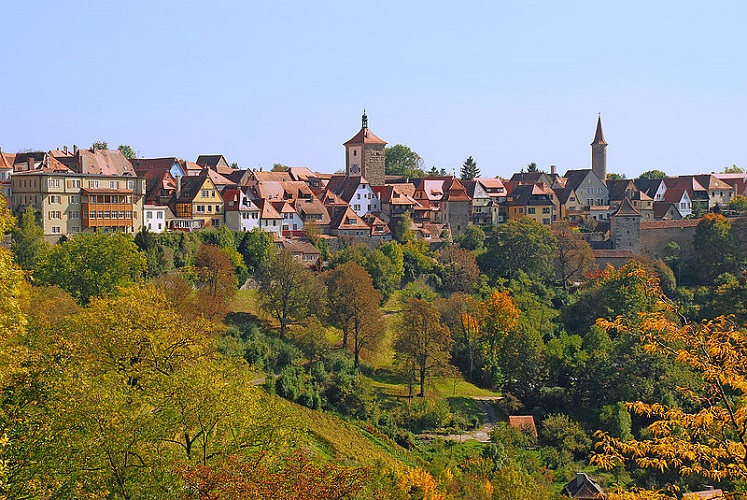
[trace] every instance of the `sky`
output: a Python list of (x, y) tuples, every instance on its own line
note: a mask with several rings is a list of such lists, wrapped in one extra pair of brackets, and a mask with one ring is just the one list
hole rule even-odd
[(534, 161), (542, 170), (590, 168), (590, 144), (600, 112), (607, 143), (607, 170), (632, 178), (651, 168), (673, 175), (718, 172), (733, 164), (747, 168), (747, 2), (722, 0), (516, 1), (318, 1), (248, 0), (244, 1), (102, 0), (27, 0), (4, 4), (0, 46), (0, 111), (0, 146), (3, 151), (44, 150), (73, 145), (88, 147), (95, 141), (129, 145), (142, 157), (175, 156), (193, 161), (201, 154), (220, 154), (244, 168), (271, 168), (275, 162), (329, 173), (344, 168), (344, 143), (359, 131), (364, 107), (371, 131), (391, 145), (406, 144), (424, 158), (424, 164), (457, 172), (467, 156), (473, 156), (485, 177), (508, 176)]

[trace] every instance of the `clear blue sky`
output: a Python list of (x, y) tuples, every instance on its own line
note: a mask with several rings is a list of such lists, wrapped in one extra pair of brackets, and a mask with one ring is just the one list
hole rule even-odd
[(747, 168), (747, 1), (707, 1), (415, 1), (141, 1), (31, 0), (5, 3), (0, 33), (1, 105), (0, 147), (9, 152), (77, 145), (88, 147), (95, 140), (107, 140), (111, 147), (128, 143), (142, 156), (179, 156), (193, 161), (200, 153), (220, 153), (244, 167), (271, 167), (274, 162), (332, 172), (344, 166), (343, 143), (359, 131), (362, 108), (367, 108), (371, 130), (390, 144), (407, 144), (424, 158), (425, 165), (456, 169), (472, 154), (485, 176), (507, 176), (533, 160), (543, 169), (588, 168), (597, 113), (601, 112), (608, 149), (608, 170), (632, 177), (654, 167), (673, 175), (717, 171), (734, 163)]

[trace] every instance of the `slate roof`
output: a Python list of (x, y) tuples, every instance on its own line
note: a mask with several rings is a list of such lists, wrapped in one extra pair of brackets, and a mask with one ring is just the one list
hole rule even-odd
[(633, 206), (628, 198), (623, 198), (621, 203), (617, 210), (612, 214), (612, 217), (619, 216), (640, 216), (640, 212)]
[(181, 177), (181, 195), (174, 201), (177, 203), (187, 203), (192, 201), (200, 190), (208, 177), (206, 172), (204, 172), (196, 176), (185, 176)]
[(578, 472), (575, 478), (565, 485), (561, 492), (562, 495), (578, 499), (598, 499), (605, 498), (604, 492), (598, 484), (586, 474), (582, 472)]
[(222, 175), (229, 175), (237, 170), (225, 165), (229, 165), (223, 156), (219, 154), (213, 155), (199, 155), (195, 163), (203, 167), (207, 167)]
[(601, 115), (599, 115), (597, 124), (595, 132), (595, 136), (591, 144), (592, 145), (606, 145), (609, 144), (605, 141), (603, 133), (601, 119)]

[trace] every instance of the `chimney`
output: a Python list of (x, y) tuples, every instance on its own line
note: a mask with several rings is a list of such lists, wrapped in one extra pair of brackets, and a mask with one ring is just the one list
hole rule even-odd
[(73, 145), (73, 152), (74, 156), (76, 153), (77, 155), (78, 149), (77, 145)]
[(557, 173), (556, 165), (551, 165), (550, 170), (551, 168), (551, 174), (554, 175)]
[(81, 174), (88, 174), (88, 167), (87, 156), (81, 152), (79, 156), (80, 162), (80, 166)]
[(35, 165), (35, 163), (33, 155), (30, 155), (27, 159), (27, 170), (33, 170)]
[(68, 153), (68, 146), (65, 145), (63, 148), (63, 150), (66, 156)]
[(176, 197), (177, 201), (181, 196), (182, 184), (182, 178), (183, 177), (179, 176), (177, 178), (177, 186)]

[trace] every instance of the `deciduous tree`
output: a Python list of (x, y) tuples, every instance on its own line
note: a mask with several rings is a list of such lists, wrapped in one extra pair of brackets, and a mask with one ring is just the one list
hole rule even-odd
[(447, 364), (450, 358), (450, 351), (453, 342), (448, 328), (441, 323), (439, 311), (434, 304), (417, 299), (409, 299), (403, 307), (394, 344), (395, 354), (395, 359), (401, 366), (414, 368), (418, 377), (420, 390), (418, 396), (424, 398), (426, 377)]
[(444, 248), (439, 252), (438, 259), (441, 266), (441, 287), (448, 292), (459, 292), (472, 293), (475, 289), (478, 283), (480, 276), (480, 272), (475, 257), (469, 251), (458, 246), (451, 245)]
[(329, 305), (328, 310), (328, 316), (331, 323), (343, 331), (343, 346), (348, 347), (351, 341), (355, 368), (359, 367), (361, 353), (365, 350), (373, 351), (377, 350), (384, 336), (386, 325), (383, 315), (379, 308), (381, 294), (373, 286), (371, 278), (364, 268), (352, 261), (341, 265), (328, 272), (325, 277)]
[(521, 269), (533, 279), (542, 282), (548, 282), (553, 276), (553, 258), (557, 243), (549, 228), (529, 218), (522, 218), (517, 220), (511, 220), (497, 227), (486, 241), (486, 252), (481, 255), (478, 261), (482, 270), (493, 278), (509, 278), (516, 277)]
[(56, 285), (68, 291), (80, 302), (86, 304), (91, 298), (115, 293), (118, 288), (132, 285), (141, 279), (146, 270), (146, 259), (135, 244), (132, 237), (119, 233), (94, 232), (78, 234), (69, 241), (57, 245), (51, 250), (49, 257), (39, 270), (37, 276), (42, 283)]
[(574, 229), (567, 221), (562, 221), (552, 224), (551, 230), (556, 242), (554, 258), (554, 265), (557, 279), (561, 282), (563, 288), (567, 288), (571, 281), (580, 281), (595, 265), (591, 248), (579, 231)]
[[(613, 321), (599, 321), (604, 328), (631, 335), (642, 342), (647, 352), (659, 354), (696, 373), (698, 377), (695, 383), (680, 388), (680, 394), (688, 404), (678, 405), (637, 401), (626, 403), (627, 408), (639, 416), (653, 421), (648, 427), (649, 438), (623, 441), (605, 432), (596, 432), (598, 453), (591, 462), (608, 469), (623, 464), (634, 464), (640, 467), (675, 472), (682, 476), (697, 474), (716, 481), (727, 479), (739, 482), (747, 481), (747, 403), (747, 334), (743, 329), (725, 317), (699, 323), (686, 322), (665, 297), (659, 296), (660, 309), (642, 315), (638, 322), (620, 317)], [(657, 296), (659, 291), (651, 288), (652, 295)]]
[(400, 144), (385, 148), (385, 170), (387, 175), (398, 175), (413, 178), (425, 177), (422, 168), (424, 161), (417, 153), (413, 151), (407, 146)]
[(262, 306), (279, 322), (279, 331), (281, 338), (285, 338), (289, 322), (304, 319), (317, 304), (315, 303), (319, 296), (318, 284), (315, 280), (313, 274), (287, 250), (283, 249), (271, 259), (260, 267), (257, 277), (259, 288), (259, 296)]
[(644, 172), (638, 177), (644, 179), (663, 179), (667, 177), (666, 173), (660, 170), (656, 169), (652, 169)]
[(50, 251), (51, 247), (44, 237), (44, 231), (38, 220), (39, 212), (35, 207), (30, 206), (25, 208), (19, 219), (18, 224), (11, 232), (11, 249), (15, 257), (16, 262), (22, 269), (35, 272), (46, 259)]

